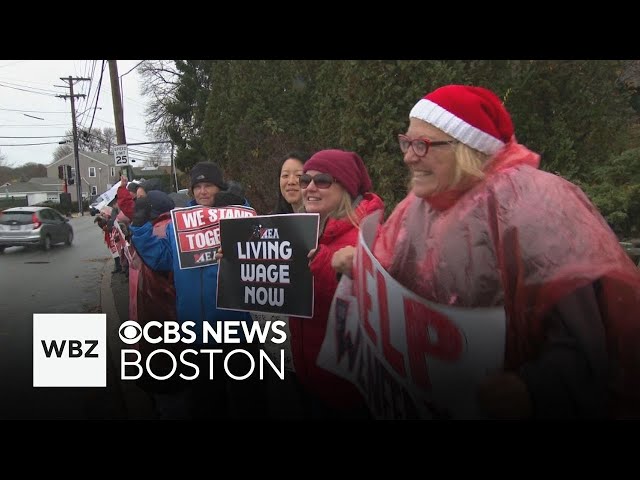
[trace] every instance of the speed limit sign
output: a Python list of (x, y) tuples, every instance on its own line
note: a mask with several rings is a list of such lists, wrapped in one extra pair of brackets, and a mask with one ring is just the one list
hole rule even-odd
[(125, 166), (129, 165), (128, 148), (129, 147), (125, 144), (121, 145), (114, 146), (113, 150), (115, 161), (115, 165), (120, 166)]

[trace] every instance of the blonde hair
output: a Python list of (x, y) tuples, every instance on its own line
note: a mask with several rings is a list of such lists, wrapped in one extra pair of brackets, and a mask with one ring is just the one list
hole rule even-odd
[[(472, 148), (462, 142), (458, 142), (450, 147), (454, 149), (455, 160), (453, 177), (449, 183), (445, 185), (438, 185), (436, 192), (443, 192), (456, 187), (465, 188), (481, 179), (485, 177), (484, 168), (490, 156)], [(406, 185), (408, 194), (412, 189), (412, 176), (410, 171), (407, 176)]]
[[(354, 200), (341, 184), (343, 190), (341, 199), (337, 207), (332, 211), (327, 214), (323, 220), (321, 220), (319, 227), (319, 237), (323, 232), (329, 218), (340, 219), (347, 217), (348, 219), (354, 227), (359, 228), (359, 224), (360, 220), (356, 214), (354, 204)], [(306, 211), (303, 205), (298, 211), (300, 213), (305, 213)]]
[(490, 156), (472, 148), (461, 142), (453, 146), (455, 155), (454, 174), (451, 182), (447, 185), (440, 186), (437, 191), (444, 191), (456, 187), (460, 187), (464, 188), (485, 177), (483, 169)]

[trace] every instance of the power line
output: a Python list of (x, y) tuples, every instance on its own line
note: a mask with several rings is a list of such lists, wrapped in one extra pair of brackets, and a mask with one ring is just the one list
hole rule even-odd
[(142, 60), (132, 68), (124, 74), (119, 76), (121, 78), (125, 76), (136, 68), (142, 63), (146, 60)]
[[(87, 96), (83, 94), (74, 94), (73, 88), (76, 81), (90, 81), (90, 78), (74, 78), (71, 76), (65, 77), (60, 77), (61, 80), (68, 82), (68, 87), (70, 92), (69, 95), (58, 95), (56, 96), (65, 99), (70, 98), (71, 112), (73, 132), (73, 147), (75, 162), (76, 173), (80, 177), (80, 169), (78, 146), (78, 141), (75, 106), (75, 98), (83, 98)], [(79, 213), (82, 217), (83, 213), (82, 202), (82, 183), (79, 178), (77, 183), (76, 181), (77, 194), (77, 198)]]
[[(5, 82), (0, 82), (0, 86), (7, 88), (23, 91), (30, 93), (38, 94), (48, 96), (55, 96), (55, 91), (48, 91), (43, 89), (39, 89), (32, 87), (27, 87), (32, 89), (30, 90), (29, 90), (25, 88), (21, 88), (11, 85), (17, 85)], [(35, 91), (37, 90), (42, 90), (40, 91)], [(49, 93), (44, 93), (44, 92), (48, 92)]]
[[(19, 139), (29, 139), (50, 138), (60, 138), (60, 134), (56, 136), (0, 136), (0, 138)], [(65, 135), (62, 136), (72, 136), (69, 134)]]
[(104, 59), (102, 65), (101, 73), (98, 86), (97, 89), (96, 99), (95, 103), (96, 107), (94, 110), (91, 122), (89, 129), (89, 133), (90, 132), (94, 121), (98, 103), (99, 96), (100, 94), (103, 75), (105, 69), (106, 63)]
[(0, 108), (0, 110), (5, 111), (10, 111), (22, 113), (26, 112), (29, 113), (43, 113), (62, 114), (68, 114), (68, 112), (64, 111), (46, 111), (32, 110), (28, 110), (12, 109)]
[(16, 83), (0, 78), (0, 82), (11, 86), (29, 88), (33, 90), (38, 90), (42, 92), (49, 93), (56, 93), (56, 91), (46, 88), (48, 89), (37, 87), (32, 87), (27, 83), (45, 85), (39, 82), (31, 82), (22, 80), (18, 80), (19, 83)]
[(12, 65), (24, 62), (27, 60), (18, 60), (20, 61), (15, 61), (7, 64), (1, 65), (0, 64), (0, 68), (3, 68)]
[(14, 144), (6, 144), (0, 145), (0, 147), (4, 147), (23, 146), (30, 146), (41, 145), (56, 144), (59, 142), (44, 142), (40, 143), (34, 143)]
[(64, 126), (68, 126), (67, 122), (64, 124), (59, 124), (29, 125), (21, 124), (13, 125), (0, 124), (0, 128), (32, 128), (42, 128), (51, 127)]

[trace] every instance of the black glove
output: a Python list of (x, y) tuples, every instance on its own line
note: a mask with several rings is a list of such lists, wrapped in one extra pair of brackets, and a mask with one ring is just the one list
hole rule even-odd
[(144, 225), (151, 217), (151, 204), (146, 197), (141, 197), (135, 200), (135, 209), (131, 225), (137, 227)]
[(126, 223), (120, 223), (120, 227), (125, 237), (125, 240), (130, 240), (131, 235), (131, 231), (129, 229), (129, 225)]

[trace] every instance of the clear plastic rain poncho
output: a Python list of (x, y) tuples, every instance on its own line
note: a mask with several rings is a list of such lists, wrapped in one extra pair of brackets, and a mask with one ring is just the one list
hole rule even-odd
[(464, 191), (451, 190), (437, 194), (425, 200), (410, 194), (400, 203), (379, 231), (374, 247), (374, 253), (384, 267), (403, 285), (428, 300), (443, 304), (471, 307), (504, 305), (507, 316), (507, 330), (505, 364), (508, 369), (515, 369), (536, 356), (544, 341), (544, 317), (557, 302), (578, 288), (600, 280), (598, 303), (605, 326), (612, 376), (616, 412), (621, 415), (637, 415), (640, 410), (640, 273), (620, 246), (616, 237), (604, 219), (579, 188), (555, 175), (538, 170), (539, 156), (517, 143), (514, 138), (487, 166), (485, 178)]

